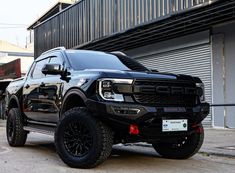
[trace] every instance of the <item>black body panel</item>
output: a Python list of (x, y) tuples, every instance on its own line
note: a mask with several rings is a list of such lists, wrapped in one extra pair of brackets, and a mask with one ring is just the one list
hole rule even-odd
[[(46, 126), (50, 124), (56, 125), (66, 109), (72, 108), (74, 106), (86, 106), (89, 111), (95, 116), (103, 121), (113, 129), (115, 133), (129, 141), (152, 141), (161, 139), (168, 136), (184, 135), (193, 131), (193, 126), (199, 124), (209, 114), (209, 104), (202, 100), (203, 93), (202, 89), (196, 85), (203, 83), (199, 78), (190, 76), (156, 72), (152, 72), (135, 61), (129, 58), (125, 60), (125, 56), (98, 52), (99, 56), (116, 56), (114, 61), (120, 60), (119, 69), (99, 69), (99, 67), (90, 69), (86, 69), (86, 67), (80, 67), (78, 63), (76, 68), (85, 68), (81, 70), (74, 70), (72, 64), (74, 65), (65, 50), (54, 50), (45, 53), (36, 59), (34, 63), (24, 79), (11, 82), (7, 89), (7, 113), (14, 105), (14, 99), (18, 101), (22, 110), (22, 114), (25, 119), (26, 126), (32, 122)], [(162, 119), (188, 119), (188, 128), (187, 132), (180, 132), (162, 133)], [(129, 129), (130, 124), (137, 124), (140, 129), (140, 133), (137, 137), (129, 135)], [(48, 63), (58, 69), (51, 74), (46, 75), (41, 72), (42, 68)], [(109, 80), (124, 80), (124, 83), (120, 82), (116, 82), (103, 92), (103, 79)], [(87, 61), (89, 61), (89, 55), (91, 51), (71, 50), (69, 53), (77, 52), (79, 57), (79, 51), (82, 51), (83, 56), (87, 54)], [(112, 101), (113, 97), (117, 97), (117, 101)], [(93, 59), (96, 52), (92, 52)], [(90, 64), (85, 62), (85, 65), (93, 66)], [(106, 99), (103, 97), (110, 97), (111, 99)], [(69, 102), (69, 99), (77, 99)], [(106, 63), (107, 68), (113, 68), (108, 66)]]

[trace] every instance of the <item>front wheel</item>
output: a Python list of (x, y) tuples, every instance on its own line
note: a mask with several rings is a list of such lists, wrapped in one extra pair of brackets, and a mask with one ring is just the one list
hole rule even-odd
[(176, 159), (186, 159), (190, 157), (191, 157), (198, 152), (202, 145), (204, 138), (204, 130), (202, 125), (200, 124), (197, 128), (194, 133), (188, 136), (186, 136), (176, 141), (178, 142), (161, 142), (154, 144), (152, 144), (154, 149), (163, 157), (165, 158)]
[(60, 157), (65, 163), (71, 167), (82, 168), (91, 168), (96, 166), (100, 164), (106, 160), (110, 154), (112, 150), (113, 139), (113, 135), (111, 129), (104, 124), (104, 123), (97, 119), (91, 116), (89, 112), (84, 108), (79, 108), (77, 107), (65, 112), (62, 119), (58, 125), (55, 134), (55, 145), (58, 153)]

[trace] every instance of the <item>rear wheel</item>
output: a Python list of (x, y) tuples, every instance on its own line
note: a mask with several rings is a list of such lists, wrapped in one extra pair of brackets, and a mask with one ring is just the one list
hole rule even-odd
[(59, 155), (64, 162), (71, 167), (86, 168), (91, 168), (96, 166), (100, 164), (107, 159), (110, 154), (112, 150), (113, 138), (112, 130), (100, 121), (92, 117), (88, 111), (84, 108), (73, 108), (65, 113), (63, 118), (58, 125), (55, 135), (55, 143), (57, 151)]
[(27, 130), (26, 132), (23, 128), (23, 119), (21, 115), (20, 110), (17, 108), (11, 108), (7, 117), (7, 121), (6, 130), (7, 138), (9, 145), (15, 147), (19, 146), (23, 146), (25, 144), (27, 137)]
[(198, 152), (202, 145), (204, 138), (204, 133), (203, 126), (200, 124), (197, 128), (194, 133), (188, 136), (186, 136), (180, 139), (176, 142), (161, 142), (154, 144), (152, 144), (154, 149), (163, 157), (165, 158), (176, 159), (186, 159), (192, 156)]

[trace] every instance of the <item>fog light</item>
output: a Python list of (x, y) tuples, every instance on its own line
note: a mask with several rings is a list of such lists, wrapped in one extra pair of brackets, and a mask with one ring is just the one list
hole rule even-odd
[(104, 92), (104, 98), (109, 99), (113, 99), (114, 98), (112, 93), (110, 92)]
[(113, 107), (113, 109), (116, 114), (123, 115), (137, 115), (140, 111), (140, 109), (127, 107)]
[(129, 133), (132, 135), (139, 135), (139, 129), (137, 125), (131, 124), (129, 128)]

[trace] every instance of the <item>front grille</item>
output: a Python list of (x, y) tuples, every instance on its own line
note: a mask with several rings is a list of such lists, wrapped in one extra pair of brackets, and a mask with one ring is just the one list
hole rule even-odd
[(165, 82), (167, 81), (161, 82), (157, 81), (159, 82), (150, 81), (152, 82), (144, 81), (136, 81), (134, 87), (134, 98), (138, 103), (156, 105), (182, 106), (193, 106), (197, 104), (197, 97), (198, 99), (197, 92), (198, 92), (194, 83), (188, 82)]
[(173, 105), (177, 106), (182, 105), (192, 106), (196, 104), (196, 97), (194, 96), (188, 96), (170, 95), (155, 95), (139, 94), (135, 94), (134, 97), (137, 102), (147, 104), (152, 104), (165, 105), (169, 105), (173, 106)]

